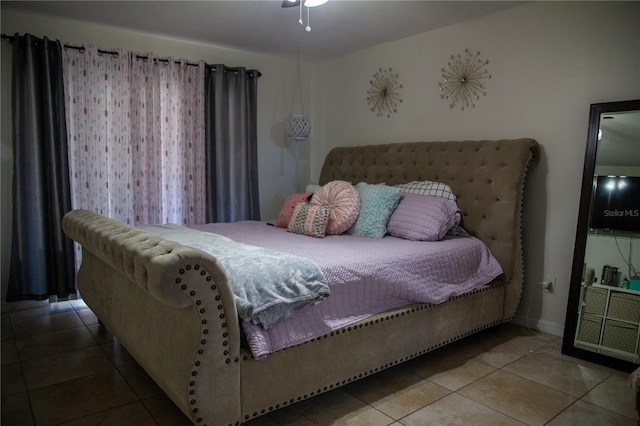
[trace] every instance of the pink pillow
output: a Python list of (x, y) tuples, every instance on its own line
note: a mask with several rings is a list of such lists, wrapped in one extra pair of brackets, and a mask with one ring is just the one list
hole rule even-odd
[(308, 202), (310, 197), (314, 194), (311, 192), (304, 192), (306, 193), (293, 194), (288, 197), (285, 202), (280, 212), (278, 219), (274, 225), (281, 228), (287, 228), (297, 203), (301, 201)]
[(349, 229), (355, 222), (358, 217), (360, 206), (360, 197), (358, 192), (354, 186), (347, 182), (338, 180), (334, 180), (324, 185), (314, 193), (310, 203), (317, 205), (324, 205), (330, 207), (331, 210), (326, 230), (326, 235), (338, 235), (343, 233)]

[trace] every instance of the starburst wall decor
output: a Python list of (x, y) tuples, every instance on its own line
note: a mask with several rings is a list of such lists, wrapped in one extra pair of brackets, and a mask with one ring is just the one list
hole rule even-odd
[(489, 61), (480, 59), (480, 52), (472, 53), (466, 48), (463, 54), (451, 55), (447, 67), (441, 69), (444, 81), (439, 83), (440, 91), (442, 91), (441, 98), (452, 101), (449, 106), (452, 109), (458, 105), (462, 111), (467, 107), (475, 108), (475, 102), (482, 96), (486, 96), (487, 93), (483, 81), (491, 78), (491, 76), (485, 68)]
[(375, 112), (377, 117), (385, 115), (389, 118), (391, 114), (397, 112), (397, 105), (403, 102), (398, 91), (404, 87), (398, 82), (398, 74), (393, 72), (392, 68), (384, 69), (380, 68), (377, 72), (374, 73), (373, 77), (370, 81), (371, 88), (367, 92), (367, 102), (373, 112)]

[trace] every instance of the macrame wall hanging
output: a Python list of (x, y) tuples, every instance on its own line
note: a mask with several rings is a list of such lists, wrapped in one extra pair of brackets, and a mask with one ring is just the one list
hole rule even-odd
[[(284, 125), (288, 136), (296, 142), (302, 142), (306, 140), (310, 133), (311, 129), (311, 125), (304, 115), (304, 105), (302, 93), (302, 87), (299, 56), (299, 51), (298, 53), (296, 64), (297, 65), (296, 74), (297, 86), (294, 90), (290, 108), (289, 115)], [(299, 91), (300, 97), (300, 114), (293, 113), (293, 109), (297, 90)], [(295, 144), (296, 166), (296, 172), (298, 169), (298, 143)]]

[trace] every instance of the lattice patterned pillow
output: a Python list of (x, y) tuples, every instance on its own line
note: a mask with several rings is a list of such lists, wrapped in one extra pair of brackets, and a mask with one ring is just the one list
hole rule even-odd
[(437, 241), (443, 238), (455, 223), (455, 217), (459, 210), (453, 202), (443, 198), (419, 194), (403, 193), (398, 205), (389, 219), (387, 226), (388, 234), (395, 237), (418, 241)]
[[(449, 185), (443, 183), (426, 180), (422, 181), (414, 181), (403, 184), (395, 185), (396, 187), (400, 188), (402, 192), (407, 193), (433, 196), (443, 198), (456, 204), (457, 207), (456, 196)], [(461, 218), (460, 213), (456, 213), (454, 224), (448, 232), (451, 235), (466, 236), (470, 235), (460, 226)]]
[(454, 202), (456, 201), (456, 197), (451, 188), (451, 187), (443, 183), (426, 180), (424, 181), (414, 181), (403, 184), (394, 185), (402, 190), (402, 192), (425, 195), (440, 197)]
[(304, 202), (298, 202), (295, 207), (290, 221), (287, 227), (287, 231), (290, 232), (320, 238), (325, 237), (327, 224), (330, 216), (331, 208), (323, 205), (315, 205)]

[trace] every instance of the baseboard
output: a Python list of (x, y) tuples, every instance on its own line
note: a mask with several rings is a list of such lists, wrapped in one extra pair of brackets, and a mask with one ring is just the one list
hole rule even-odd
[(564, 333), (564, 325), (538, 319), (534, 319), (523, 316), (515, 316), (511, 322), (518, 325), (540, 331), (549, 334), (560, 337), (562, 337)]

